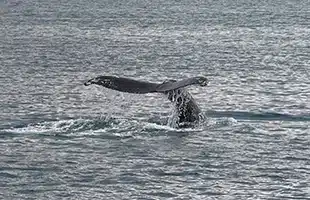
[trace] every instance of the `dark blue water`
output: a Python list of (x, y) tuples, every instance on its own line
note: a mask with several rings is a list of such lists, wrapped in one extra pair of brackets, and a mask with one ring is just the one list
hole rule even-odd
[[(310, 2), (305, 0), (297, 1), (184, 1), (108, 1), (96, 0), (88, 1), (66, 0), (58, 1), (12, 0), (1, 2), (0, 51), (0, 199), (255, 199), (310, 199), (310, 80)], [(83, 82), (98, 75), (115, 75), (161, 83), (167, 79), (181, 79), (196, 76), (205, 76), (211, 81), (207, 87), (192, 86), (188, 88), (206, 116), (206, 121), (195, 128), (177, 129), (167, 125), (173, 110), (171, 103), (164, 96), (157, 94), (140, 95), (121, 93), (96, 86), (84, 87)]]

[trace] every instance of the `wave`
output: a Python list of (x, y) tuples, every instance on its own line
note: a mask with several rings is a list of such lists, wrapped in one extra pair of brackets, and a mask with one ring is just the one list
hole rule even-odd
[(49, 121), (45, 121), (37, 123), (31, 123), (27, 125), (23, 126), (19, 126), (13, 127), (7, 129), (2, 130), (6, 132), (23, 133), (69, 133), (80, 132), (88, 130), (96, 130), (104, 128), (110, 126), (113, 122), (112, 120), (100, 119), (93, 120), (85, 119), (67, 119), (69, 120)]
[(76, 135), (87, 134), (99, 134), (105, 132), (113, 133), (115, 135), (122, 136), (127, 135), (132, 135), (132, 133), (161, 131), (166, 132), (178, 131), (177, 129), (170, 127), (166, 125), (152, 122), (141, 121), (136, 119), (125, 119), (105, 118), (84, 119), (81, 118), (77, 119), (58, 120), (52, 121), (46, 121), (35, 123), (26, 124), (0, 130), (3, 133), (23, 134), (36, 133), (54, 135), (63, 135), (72, 134)]
[(2, 133), (13, 133), (17, 134), (30, 133), (36, 133), (56, 135), (58, 134), (65, 135), (71, 134), (75, 136), (89, 134), (89, 135), (100, 134), (104, 132), (112, 133), (115, 136), (128, 136), (148, 134), (150, 133), (154, 135), (164, 135), (183, 132), (191, 132), (202, 131), (209, 128), (216, 128), (233, 126), (240, 120), (256, 120), (301, 121), (310, 121), (310, 116), (300, 115), (293, 115), (267, 112), (256, 113), (258, 112), (234, 111), (216, 111), (210, 110), (204, 113), (207, 117), (205, 122), (196, 127), (180, 129), (169, 126), (167, 120), (157, 119), (151, 119), (147, 121), (143, 121), (142, 119), (124, 118), (111, 118), (113, 117), (106, 118), (102, 117), (87, 119), (83, 118), (75, 119), (66, 119), (62, 120), (46, 121), (17, 126), (1, 130)]
[(216, 111), (210, 110), (206, 112), (205, 111), (205, 115), (211, 118), (232, 118), (238, 120), (261, 120), (280, 121), (310, 121), (310, 115), (295, 115), (285, 114), (273, 112), (256, 112), (236, 111)]
[[(2, 137), (14, 137), (20, 135), (29, 134), (52, 135), (62, 136), (69, 137), (77, 137), (85, 135), (105, 135), (108, 137), (139, 137), (147, 135), (150, 136), (165, 136), (182, 135), (195, 132), (204, 130), (207, 126), (204, 124), (198, 127), (187, 128), (181, 129), (175, 128), (167, 125), (167, 121), (156, 119), (145, 121), (140, 119), (126, 118), (110, 118), (98, 117), (100, 118), (85, 119), (81, 118), (77, 119), (69, 119), (49, 121), (45, 121), (12, 127), (1, 130)], [(226, 126), (230, 123), (226, 123), (223, 121), (230, 121), (229, 119), (225, 120), (221, 119), (219, 123), (214, 123), (213, 119), (211, 124), (217, 126)]]

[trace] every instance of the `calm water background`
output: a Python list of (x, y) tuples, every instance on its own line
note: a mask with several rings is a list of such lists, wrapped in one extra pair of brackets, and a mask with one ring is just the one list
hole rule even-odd
[[(0, 68), (0, 199), (255, 199), (310, 199), (310, 73), (310, 4), (308, 0), (275, 1), (271, 0), (207, 1), (178, 0), (174, 1), (64, 0), (59, 1), (12, 0), (1, 2), (1, 14), (0, 37), (1, 41)], [(173, 108), (166, 98), (158, 94), (138, 95), (120, 93), (96, 86), (84, 87), (83, 82), (98, 75), (117, 75), (160, 83), (166, 79), (180, 79), (200, 75), (207, 76), (210, 80), (209, 87), (188, 87), (207, 117), (206, 122), (197, 128), (187, 129), (175, 129), (166, 125)]]

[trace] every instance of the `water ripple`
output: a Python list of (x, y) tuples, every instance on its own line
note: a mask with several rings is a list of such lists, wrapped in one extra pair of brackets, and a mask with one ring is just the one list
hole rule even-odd
[[(0, 67), (0, 180), (0, 199), (232, 199), (310, 199), (310, 150), (309, 57), (310, 53), (309, 2), (304, 0), (298, 1), (196, 1), (190, 0), (168, 1), (78, 1), (74, 0), (60, 1), (11, 0), (0, 3), (1, 22), (0, 31), (1, 42)], [(171, 114), (171, 103), (161, 94), (134, 95), (116, 92), (100, 87), (84, 87), (82, 82), (98, 75), (116, 75), (160, 83), (168, 79), (179, 79), (197, 76), (206, 76), (211, 81), (207, 87), (187, 87), (206, 116), (206, 121), (197, 127), (178, 129), (167, 126), (167, 121)]]

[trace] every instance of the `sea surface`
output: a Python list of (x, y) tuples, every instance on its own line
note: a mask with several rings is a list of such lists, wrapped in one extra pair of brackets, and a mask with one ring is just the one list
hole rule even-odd
[[(0, 199), (184, 199), (222, 199), (226, 200), (261, 199), (277, 200), (290, 199), (310, 199), (310, 2), (306, 0), (240, 0), (236, 1), (222, 0), (129, 0), (49, 0), (5, 0), (0, 3)], [(122, 93), (94, 85), (85, 87), (84, 82), (99, 75), (114, 75), (158, 83), (171, 79), (179, 80), (196, 76), (205, 76), (210, 80), (207, 87), (193, 86), (187, 87), (207, 119), (195, 127), (182, 129), (169, 126), (168, 122), (173, 115), (173, 106), (164, 95), (155, 93), (142, 95)]]

